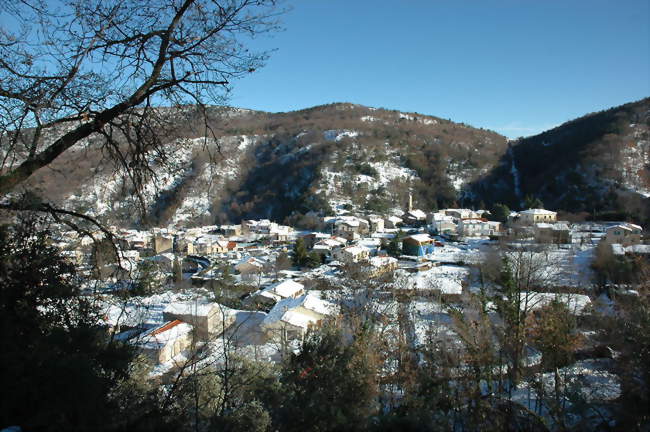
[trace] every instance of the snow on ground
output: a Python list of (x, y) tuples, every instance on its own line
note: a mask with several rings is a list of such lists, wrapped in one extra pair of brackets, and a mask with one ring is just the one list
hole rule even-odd
[(409, 304), (409, 315), (413, 323), (414, 329), (415, 342), (416, 346), (422, 346), (426, 344), (430, 341), (443, 341), (460, 347), (462, 343), (454, 329), (453, 319), (444, 306), (436, 302), (422, 301), (414, 301)]
[[(115, 195), (124, 189), (128, 190), (132, 188), (129, 183), (125, 183), (125, 178), (122, 172), (112, 172), (108, 174), (95, 175), (81, 190), (78, 194), (70, 195), (67, 199), (72, 206), (88, 206), (88, 214), (92, 216), (101, 215), (111, 210), (113, 206), (130, 206), (137, 197), (131, 195), (129, 199), (116, 202)], [(179, 139), (174, 146), (168, 146), (173, 149), (168, 155), (166, 163), (162, 165), (152, 158), (148, 163), (152, 168), (154, 175), (147, 179), (142, 186), (142, 196), (147, 206), (151, 205), (160, 192), (170, 189), (176, 186), (187, 172), (187, 168), (192, 155), (192, 148), (196, 140)]]
[(466, 183), (467, 177), (463, 174), (456, 174), (448, 173), (448, 177), (450, 182), (452, 186), (456, 191), (460, 191), (465, 183)]
[(446, 243), (444, 247), (436, 247), (432, 253), (427, 255), (425, 258), (432, 261), (447, 262), (454, 262), (456, 263), (463, 262), (467, 264), (478, 264), (484, 259), (484, 255), (490, 242), (486, 239), (477, 238), (467, 239), (466, 242), (454, 244)]
[(377, 186), (385, 186), (394, 179), (406, 180), (413, 180), (417, 178), (417, 174), (416, 171), (411, 169), (400, 166), (394, 161), (390, 160), (391, 161), (375, 162), (368, 163), (378, 172)]
[(381, 162), (369, 162), (369, 165), (377, 171), (377, 176), (370, 176), (361, 174), (353, 175), (347, 172), (333, 171), (326, 168), (321, 169), (321, 182), (318, 192), (324, 192), (328, 198), (331, 207), (336, 210), (337, 205), (347, 204), (351, 203), (349, 199), (340, 195), (344, 181), (351, 181), (356, 184), (366, 183), (368, 186), (368, 190), (372, 190), (387, 186), (392, 181), (396, 179), (406, 181), (410, 181), (417, 178), (417, 173), (413, 170), (398, 165), (396, 161), (390, 160)]
[[(559, 397), (565, 413), (565, 421), (569, 427), (588, 424), (596, 425), (608, 420), (610, 416), (607, 408), (599, 408), (597, 404), (612, 401), (620, 397), (621, 393), (621, 387), (619, 378), (608, 370), (611, 365), (611, 361), (606, 359), (589, 359), (580, 361), (559, 370), (563, 391)], [(553, 373), (538, 374), (536, 378), (541, 381), (544, 395), (540, 395), (535, 385), (523, 381), (513, 392), (513, 401), (518, 403), (539, 414), (551, 425), (555, 422), (550, 414), (555, 406), (555, 377)]]
[(406, 113), (399, 112), (398, 115), (398, 119), (400, 120), (415, 121), (422, 124), (427, 125), (439, 124), (438, 123), (438, 121), (434, 119), (418, 116), (420, 115), (414, 115)]
[[(235, 179), (239, 174), (241, 158), (246, 154), (247, 149), (259, 140), (259, 136), (238, 135), (220, 138), (220, 144), (226, 152), (230, 149), (232, 152), (229, 157), (221, 158), (213, 162), (205, 162), (200, 169), (200, 175), (195, 179), (194, 185), (184, 197), (183, 201), (172, 217), (172, 224), (179, 224), (189, 219), (197, 218), (208, 214), (212, 204), (221, 192), (224, 184), (229, 180)], [(202, 138), (196, 143), (202, 146), (206, 144)], [(208, 140), (207, 145), (215, 145), (212, 141)]]
[(463, 282), (467, 281), (469, 274), (469, 268), (450, 265), (441, 265), (428, 270), (411, 274), (401, 271), (398, 274), (399, 281), (396, 286), (406, 289), (429, 290), (437, 290), (444, 294), (462, 294)]
[(543, 307), (555, 300), (566, 305), (570, 312), (579, 315), (589, 312), (591, 308), (591, 301), (590, 297), (585, 295), (572, 293), (549, 293), (527, 292), (522, 292), (520, 296), (521, 300), (521, 309), (535, 310)]
[(512, 251), (507, 254), (512, 263), (519, 263), (533, 269), (533, 277), (543, 286), (557, 286), (590, 287), (593, 279), (593, 271), (590, 266), (595, 249), (593, 245), (574, 245), (559, 247), (550, 245), (535, 251)]

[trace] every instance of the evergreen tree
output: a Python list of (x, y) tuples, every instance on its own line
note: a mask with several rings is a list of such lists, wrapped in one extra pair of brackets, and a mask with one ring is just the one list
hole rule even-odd
[(401, 255), (402, 251), (400, 247), (400, 242), (397, 234), (389, 243), (386, 249), (386, 251), (390, 256), (397, 257)]
[(101, 321), (100, 312), (87, 297), (79, 295), (78, 280), (74, 266), (63, 258), (57, 248), (49, 244), (50, 232), (42, 226), (42, 221), (32, 218), (22, 220), (17, 226), (0, 228), (0, 336), (4, 346), (0, 353), (0, 380), (3, 384), (3, 390), (0, 394), (0, 426), (19, 425), (26, 430), (104, 430), (119, 420), (118, 402), (110, 396), (117, 384), (128, 376), (133, 352), (129, 347), (112, 341), (98, 325)]
[(490, 219), (496, 221), (502, 222), (503, 223), (507, 222), (508, 217), (510, 213), (510, 209), (506, 204), (496, 203), (493, 207), (491, 213)]
[(526, 209), (540, 209), (544, 208), (544, 205), (542, 201), (538, 198), (532, 195), (527, 195), (524, 200), (524, 205)]
[(363, 429), (371, 414), (376, 411), (375, 400), (377, 388), (372, 346), (365, 334), (358, 334), (351, 342), (343, 333), (342, 329), (327, 323), (324, 328), (310, 333), (306, 336), (299, 354), (291, 356), (282, 374), (282, 382), (287, 396), (281, 415), (285, 430), (303, 430), (321, 431)]
[(294, 244), (292, 261), (294, 266), (299, 267), (303, 267), (307, 264), (308, 260), (308, 253), (302, 238), (298, 238)]

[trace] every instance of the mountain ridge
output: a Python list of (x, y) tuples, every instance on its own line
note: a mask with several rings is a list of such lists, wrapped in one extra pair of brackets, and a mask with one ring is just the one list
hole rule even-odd
[[(405, 206), (409, 192), (413, 194), (416, 205), (427, 210), (440, 206), (488, 206), (500, 201), (518, 209), (525, 195), (535, 195), (552, 209), (585, 212), (585, 206), (553, 198), (553, 190), (541, 180), (549, 176), (576, 181), (587, 184), (571, 190), (573, 195), (581, 193), (594, 194), (588, 187), (603, 188), (615, 166), (593, 153), (591, 159), (583, 157), (601, 137), (608, 134), (609, 147), (637, 149), (643, 161), (650, 157), (646, 147), (650, 98), (641, 100), (572, 120), (541, 134), (513, 141), (495, 132), (425, 114), (364, 106), (347, 102), (337, 102), (294, 111), (277, 113), (230, 107), (207, 107), (207, 124), (213, 134), (207, 139), (202, 133), (203, 124), (192, 110), (197, 107), (171, 108), (172, 132), (166, 145), (169, 164), (153, 165), (154, 176), (145, 184), (145, 205), (149, 220), (134, 216), (133, 185), (102, 156), (99, 142), (85, 143), (30, 180), (29, 186), (58, 203), (122, 225), (137, 224), (186, 224), (235, 222), (242, 218), (265, 217), (281, 221), (291, 217), (300, 218), (309, 213), (325, 214), (344, 207), (364, 212), (392, 213)], [(580, 161), (588, 161), (593, 172), (581, 180), (569, 172), (580, 171), (578, 166), (557, 162), (558, 152), (565, 157), (577, 153)], [(633, 128), (621, 127), (618, 135), (610, 130), (614, 120), (624, 125), (633, 117), (638, 120)], [(650, 191), (646, 167), (636, 167), (643, 176), (638, 188)], [(513, 169), (522, 174), (519, 197), (514, 192)], [(597, 130), (577, 141), (575, 130)], [(599, 210), (613, 209), (602, 202), (606, 191), (598, 200)], [(539, 160), (549, 165), (544, 171), (533, 166)], [(547, 154), (538, 149), (557, 147), (560, 151)], [(626, 178), (633, 181), (629, 160), (623, 165), (629, 172)], [(176, 119), (173, 109), (183, 113)], [(73, 165), (73, 170), (64, 170), (65, 165)], [(554, 143), (544, 146), (544, 138)]]

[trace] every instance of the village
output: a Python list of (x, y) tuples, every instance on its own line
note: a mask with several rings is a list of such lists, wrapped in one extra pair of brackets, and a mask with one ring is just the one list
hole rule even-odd
[[(611, 293), (598, 288), (592, 266), (598, 247), (609, 252), (613, 260), (649, 255), (650, 245), (643, 244), (642, 227), (629, 223), (601, 222), (570, 223), (557, 220), (557, 213), (539, 208), (509, 213), (506, 223), (491, 220), (485, 210), (446, 209), (428, 213), (414, 208), (410, 202), (405, 212), (399, 216), (357, 215), (340, 208), (336, 215), (322, 218), (322, 231), (303, 231), (266, 220), (245, 220), (236, 225), (206, 226), (191, 228), (156, 228), (146, 231), (115, 229), (115, 252), (108, 246), (99, 252), (92, 242), (102, 235), (80, 238), (76, 232), (65, 232), (56, 240), (63, 253), (90, 277), (82, 292), (100, 299), (105, 325), (112, 337), (132, 344), (147, 357), (152, 367), (151, 377), (164, 378), (191, 359), (219, 365), (227, 349), (257, 361), (280, 362), (287, 353), (296, 352), (308, 331), (360, 304), (359, 289), (365, 292), (365, 306), (390, 321), (405, 313), (410, 321), (408, 328), (413, 349), (424, 343), (432, 331), (451, 345), (459, 343), (448, 308), (461, 305), (465, 295), (483, 293), (492, 289), (484, 279), (485, 266), (499, 253), (516, 261), (525, 252), (528, 265), (536, 278), (525, 298), (532, 309), (548, 304), (553, 299), (564, 302), (576, 316), (611, 309)], [(540, 356), (533, 351), (530, 362)], [(621, 289), (631, 296), (634, 290)]]

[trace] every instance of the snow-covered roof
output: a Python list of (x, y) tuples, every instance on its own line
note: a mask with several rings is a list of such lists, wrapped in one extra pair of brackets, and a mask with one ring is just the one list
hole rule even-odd
[(222, 237), (217, 235), (211, 234), (205, 234), (200, 237), (196, 240), (194, 240), (198, 243), (203, 244), (211, 244), (223, 239)]
[(433, 213), (433, 221), (450, 221), (450, 222), (454, 220), (454, 217), (443, 213), (437, 212), (438, 213)]
[(248, 264), (259, 267), (263, 267), (264, 263), (264, 262), (254, 257), (250, 256), (247, 256), (241, 260), (234, 266), (237, 267), (244, 264)]
[(415, 234), (408, 237), (406, 237), (414, 240), (420, 243), (425, 242), (433, 241), (433, 239), (427, 234)]
[(350, 246), (343, 249), (345, 252), (350, 254), (354, 256), (361, 254), (367, 251), (367, 248), (366, 248), (359, 246)]
[(353, 227), (358, 227), (360, 224), (360, 220), (356, 219), (352, 219), (338, 220), (336, 222), (337, 225), (341, 224)]
[(535, 215), (554, 215), (557, 213), (555, 212), (543, 209), (527, 209), (527, 210), (520, 212), (520, 214)]
[(619, 224), (608, 227), (607, 230), (608, 231), (616, 229), (620, 229), (628, 231), (642, 231), (642, 227), (638, 225), (629, 223), (621, 223), (623, 224)]
[(338, 308), (335, 304), (325, 300), (323, 300), (312, 294), (308, 294), (303, 297), (301, 305), (304, 308), (322, 315), (330, 315), (336, 312)]
[(178, 302), (174, 302), (166, 306), (163, 312), (171, 314), (180, 315), (208, 316), (214, 308), (217, 308), (225, 314), (229, 314), (232, 310), (232, 309), (214, 302), (211, 302), (206, 299), (197, 299), (194, 300)]
[(462, 224), (465, 225), (482, 225), (487, 223), (487, 221), (484, 221), (480, 219), (473, 218), (471, 219), (461, 219)]
[(304, 285), (301, 284), (290, 279), (273, 284), (266, 289), (272, 291), (284, 298), (293, 296), (297, 293), (304, 289)]
[(409, 215), (417, 219), (425, 219), (426, 217), (426, 213), (423, 211), (418, 209), (414, 209), (407, 212), (407, 215)]
[(327, 301), (321, 299), (312, 294), (308, 293), (298, 298), (289, 298), (279, 301), (270, 311), (263, 321), (263, 325), (269, 325), (279, 321), (283, 321), (296, 326), (306, 328), (309, 324), (317, 321), (317, 318), (301, 313), (298, 308), (303, 308), (324, 316), (334, 314), (337, 309), (336, 305)]
[(174, 320), (157, 327), (151, 329), (145, 332), (137, 342), (138, 345), (144, 348), (155, 349), (159, 349), (166, 345), (191, 332), (193, 328), (193, 326), (178, 320)]
[(342, 246), (343, 242), (340, 241), (333, 238), (328, 238), (320, 241), (314, 246), (315, 249), (318, 245), (330, 247), (338, 247)]

